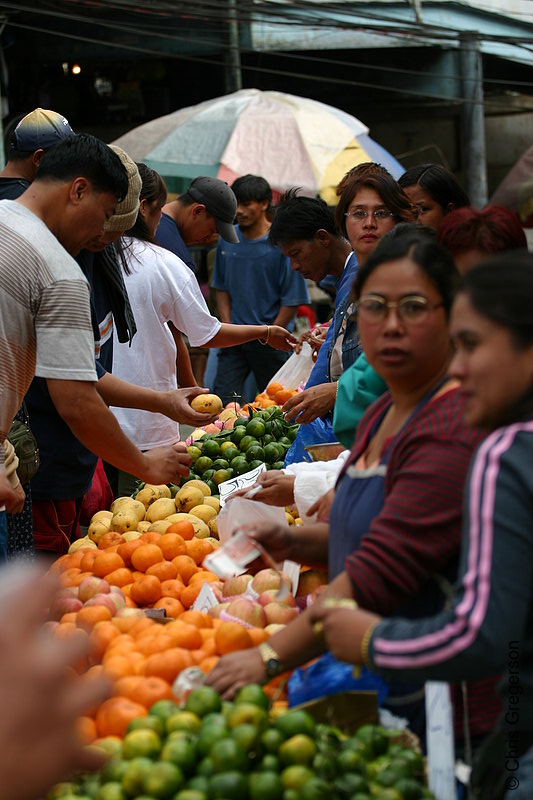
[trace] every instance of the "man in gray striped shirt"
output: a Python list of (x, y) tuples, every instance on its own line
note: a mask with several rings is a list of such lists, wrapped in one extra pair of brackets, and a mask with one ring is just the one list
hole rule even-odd
[[(188, 472), (189, 456), (178, 446), (169, 446), (142, 453), (126, 438), (96, 389), (97, 377), (94, 362), (94, 342), (89, 303), (89, 285), (72, 257), (102, 232), (105, 220), (113, 215), (116, 203), (127, 193), (127, 176), (118, 156), (99, 140), (86, 134), (64, 140), (48, 150), (41, 162), (37, 178), (19, 199), (0, 201), (0, 443), (6, 438), (11, 422), (34, 375), (45, 378), (54, 404), (75, 435), (91, 450), (104, 459), (152, 483), (168, 482)], [(0, 447), (0, 507), (11, 502), (10, 490), (4, 485), (3, 451)]]

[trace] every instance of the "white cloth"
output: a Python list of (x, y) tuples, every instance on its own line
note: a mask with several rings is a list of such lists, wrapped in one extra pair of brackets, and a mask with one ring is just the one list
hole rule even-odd
[(298, 462), (292, 464), (283, 470), (287, 474), (295, 476), (294, 491), (295, 504), (304, 522), (316, 522), (316, 514), (308, 515), (308, 509), (321, 497), (334, 487), (338, 476), (351, 451), (345, 450), (335, 459), (330, 461), (310, 462)]
[[(178, 330), (186, 334), (192, 346), (201, 346), (210, 341), (219, 331), (221, 323), (210, 314), (194, 274), (176, 255), (161, 247), (126, 237), (124, 241), (126, 261), (132, 273), (124, 277), (137, 328), (131, 347), (126, 343), (119, 343), (115, 332), (113, 346), (113, 374), (131, 383), (160, 391), (168, 391), (177, 388), (176, 367), (176, 345), (166, 322), (171, 321)], [(135, 409), (111, 407), (126, 436), (142, 451), (179, 441), (179, 425), (163, 415)]]

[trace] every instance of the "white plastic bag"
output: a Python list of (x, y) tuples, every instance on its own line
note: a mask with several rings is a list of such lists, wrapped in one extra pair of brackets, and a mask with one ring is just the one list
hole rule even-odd
[(285, 388), (297, 389), (302, 383), (306, 383), (314, 365), (312, 358), (312, 349), (308, 343), (304, 341), (300, 353), (293, 353), (270, 380), (269, 383), (278, 382)]
[(264, 522), (270, 522), (275, 524), (288, 525), (284, 509), (241, 497), (237, 497), (228, 501), (218, 514), (217, 524), (220, 541), (224, 543), (232, 537), (235, 531), (248, 525)]

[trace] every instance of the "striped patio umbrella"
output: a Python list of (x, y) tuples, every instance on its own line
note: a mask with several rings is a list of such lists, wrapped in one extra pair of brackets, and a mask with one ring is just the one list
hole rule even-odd
[(319, 195), (330, 204), (336, 203), (335, 187), (348, 169), (366, 161), (375, 161), (383, 165), (396, 179), (405, 171), (398, 161), (369, 136), (369, 129), (356, 118), (336, 108), (314, 100), (279, 92), (246, 89), (182, 109), (139, 126), (114, 141), (136, 161), (142, 161), (160, 173), (172, 188), (181, 192), (195, 176), (208, 175), (219, 177), (231, 184), (239, 176), (249, 173), (264, 176), (275, 192), (282, 192), (291, 187), (300, 187), (304, 194)]

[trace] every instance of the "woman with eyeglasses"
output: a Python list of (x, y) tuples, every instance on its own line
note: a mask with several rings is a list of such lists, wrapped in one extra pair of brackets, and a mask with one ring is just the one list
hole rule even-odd
[[(287, 557), (311, 565), (323, 565), (326, 558), (331, 582), (318, 601), (352, 599), (365, 608), (386, 615), (398, 612), (417, 619), (444, 605), (440, 587), (454, 581), (460, 544), (463, 487), (470, 458), (481, 437), (463, 423), (456, 381), (447, 377), (452, 351), (448, 330), (448, 316), (459, 275), (449, 254), (413, 226), (404, 236), (385, 238), (360, 269), (354, 286), (361, 342), (369, 362), (385, 381), (389, 390), (368, 409), (358, 427), (351, 454), (337, 482), (329, 523), (290, 528), (273, 528), (254, 534), (277, 561)], [(228, 697), (248, 681), (263, 681), (277, 672), (293, 668), (325, 652), (325, 641), (312, 630), (309, 609), (269, 640), (268, 646), (224, 657), (207, 680)], [(394, 712), (409, 719), (411, 729), (423, 736), (423, 689), (419, 686), (390, 686), (387, 704)], [(498, 712), (491, 685), (481, 698), (472, 696), (471, 728), (476, 735), (489, 731)]]
[(533, 338), (533, 255), (523, 252), (512, 252), (494, 257), (468, 271), (452, 308), (450, 329), (456, 349), (449, 371), (459, 382), (465, 422), (488, 433), (472, 461), (465, 490), (463, 542), (459, 577), (452, 602), (438, 615), (413, 622), (402, 615), (386, 620), (366, 611), (334, 612), (317, 610), (314, 618), (322, 624), (326, 640), (336, 655), (347, 662), (364, 663), (389, 678), (454, 681), (502, 671), (503, 713), (496, 732), (480, 751), (486, 775), (476, 781), (478, 796), (486, 800), (505, 797), (529, 800), (533, 795), (533, 608), (532, 597), (533, 549)]

